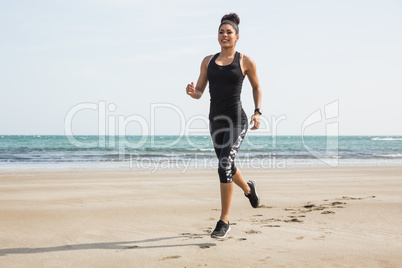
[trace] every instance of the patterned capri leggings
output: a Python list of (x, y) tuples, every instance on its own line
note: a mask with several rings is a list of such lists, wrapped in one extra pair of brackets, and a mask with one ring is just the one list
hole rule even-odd
[(248, 124), (246, 120), (240, 123), (234, 124), (229, 124), (227, 120), (218, 120), (212, 121), (211, 119), (210, 124), (210, 132), (216, 154), (219, 161), (218, 171), (219, 177), (221, 183), (229, 183), (233, 182), (233, 175), (236, 173), (237, 169), (234, 163), (234, 160), (242, 142), (247, 132)]

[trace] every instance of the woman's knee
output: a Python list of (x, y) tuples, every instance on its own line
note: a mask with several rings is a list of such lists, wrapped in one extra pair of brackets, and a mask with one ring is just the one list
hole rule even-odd
[(237, 169), (232, 161), (229, 159), (221, 158), (219, 162), (218, 172), (220, 180), (220, 182), (224, 183), (228, 183), (233, 182), (233, 175), (235, 175), (237, 170)]
[(233, 182), (233, 176), (231, 170), (229, 170), (218, 168), (219, 179), (221, 183), (229, 183)]

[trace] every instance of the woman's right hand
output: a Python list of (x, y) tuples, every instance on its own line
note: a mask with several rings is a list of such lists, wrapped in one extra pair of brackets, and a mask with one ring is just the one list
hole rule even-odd
[(194, 84), (192, 81), (190, 85), (189, 83), (186, 88), (186, 93), (192, 97), (194, 98), (195, 96), (196, 91), (194, 85)]

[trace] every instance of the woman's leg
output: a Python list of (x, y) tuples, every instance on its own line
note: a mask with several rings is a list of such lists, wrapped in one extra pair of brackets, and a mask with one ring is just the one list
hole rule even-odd
[[(220, 219), (226, 223), (228, 223), (229, 219), (229, 212), (233, 194), (233, 183), (220, 183), (221, 201), (221, 207), (222, 207)], [(251, 190), (249, 185), (247, 184), (242, 175), (239, 168), (237, 168), (236, 172), (233, 176), (233, 182), (243, 190), (244, 194), (249, 194)]]
[[(249, 187), (242, 177), (240, 171), (236, 171), (236, 167), (234, 165), (234, 161), (235, 157), (247, 130), (246, 125), (242, 127), (233, 127), (230, 131), (225, 133), (222, 144), (226, 145), (220, 150), (219, 161), (219, 167), (218, 172), (220, 176), (221, 206), (221, 214), (220, 219), (226, 223), (230, 222), (229, 221), (229, 212), (231, 204), (234, 188), (234, 182), (243, 186), (245, 191), (250, 191)], [(238, 174), (236, 178), (235, 179), (235, 174)], [(242, 185), (242, 180), (243, 182), (246, 185)]]
[(223, 222), (228, 223), (229, 221), (229, 213), (232, 199), (233, 193), (233, 183), (220, 183), (221, 203), (221, 211), (220, 220), (225, 221)]
[(235, 174), (233, 175), (233, 179), (234, 183), (238, 186), (243, 190), (245, 194), (249, 194), (251, 190), (249, 186), (244, 179), (239, 169), (237, 167), (237, 170)]

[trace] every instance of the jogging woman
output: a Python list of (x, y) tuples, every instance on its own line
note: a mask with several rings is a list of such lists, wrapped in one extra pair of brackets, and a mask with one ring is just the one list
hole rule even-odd
[(218, 41), (221, 47), (221, 52), (216, 54), (205, 57), (201, 64), (200, 75), (196, 85), (192, 82), (186, 86), (186, 91), (192, 98), (199, 99), (203, 94), (209, 81), (210, 103), (209, 119), (210, 123), (210, 133), (219, 162), (218, 171), (220, 182), (221, 204), (221, 212), (220, 219), (210, 237), (223, 239), (230, 230), (229, 219), (229, 212), (234, 189), (233, 182), (243, 190), (245, 195), (249, 200), (252, 207), (257, 208), (259, 204), (259, 198), (256, 191), (256, 185), (254, 181), (245, 181), (239, 169), (235, 167), (234, 160), (248, 127), (247, 117), (242, 107), (240, 96), (244, 77), (247, 76), (252, 86), (255, 109), (251, 118), (252, 130), (258, 129), (260, 124), (261, 106), (261, 91), (256, 71), (256, 66), (253, 60), (249, 57), (236, 51), (235, 46), (239, 38), (239, 28), (240, 18), (234, 13), (223, 16), (219, 28)]

